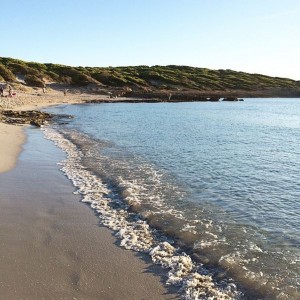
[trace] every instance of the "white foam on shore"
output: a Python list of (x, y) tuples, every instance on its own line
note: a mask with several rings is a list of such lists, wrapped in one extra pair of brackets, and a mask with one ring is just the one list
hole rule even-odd
[[(130, 214), (127, 210), (128, 206), (128, 202), (138, 203), (138, 199), (127, 199), (127, 203), (125, 203), (113, 195), (113, 192), (102, 182), (100, 178), (94, 175), (81, 164), (82, 152), (70, 141), (66, 139), (58, 132), (50, 128), (43, 129), (45, 137), (53, 142), (66, 153), (67, 158), (60, 163), (61, 169), (74, 185), (78, 189), (75, 193), (82, 195), (82, 202), (89, 203), (92, 208), (98, 212), (102, 224), (115, 231), (122, 247), (139, 252), (147, 253), (151, 256), (153, 263), (161, 265), (164, 268), (168, 269), (168, 278), (166, 284), (181, 286), (180, 291), (183, 299), (193, 300), (210, 299), (234, 299), (238, 298), (240, 294), (237, 290), (234, 284), (228, 284), (223, 287), (218, 286), (213, 280), (212, 276), (204, 272), (200, 265), (193, 262), (190, 256), (175, 248), (168, 242), (163, 242), (156, 238), (155, 231), (143, 220), (136, 218), (130, 218)], [(123, 196), (126, 198), (132, 194), (130, 190), (135, 188), (134, 184), (130, 186), (124, 184)]]

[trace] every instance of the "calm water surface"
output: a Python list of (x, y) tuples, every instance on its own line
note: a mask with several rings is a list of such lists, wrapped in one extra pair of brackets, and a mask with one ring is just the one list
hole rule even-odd
[(214, 103), (98, 104), (63, 106), (50, 109), (54, 112), (70, 114), (76, 116), (69, 125), (60, 126), (60, 130), (79, 147), (84, 150), (83, 164), (112, 186), (119, 187), (120, 197), (129, 203), (139, 203), (137, 210), (150, 224), (192, 251), (204, 265), (225, 269), (227, 277), (232, 277), (244, 288), (257, 292), (262, 299), (300, 299), (300, 113), (300, 99), (247, 99), (243, 102), (233, 103)]

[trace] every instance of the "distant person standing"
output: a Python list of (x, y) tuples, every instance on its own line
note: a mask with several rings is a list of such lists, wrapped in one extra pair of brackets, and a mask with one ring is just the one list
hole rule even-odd
[(46, 87), (45, 85), (42, 89), (42, 90), (45, 95), (46, 91)]
[(3, 97), (4, 97), (4, 89), (1, 85), (0, 92), (0, 96)]
[(67, 94), (67, 89), (64, 89), (64, 96), (68, 95)]
[(10, 85), (8, 85), (8, 91), (9, 89), (8, 94), (8, 96), (11, 97), (13, 96), (12, 90), (12, 86)]

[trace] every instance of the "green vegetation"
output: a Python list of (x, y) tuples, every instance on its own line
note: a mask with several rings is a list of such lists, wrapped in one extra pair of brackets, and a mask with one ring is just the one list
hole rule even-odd
[(44, 87), (45, 85), (44, 81), (38, 77), (34, 75), (26, 75), (25, 80), (26, 84), (30, 86), (40, 87)]
[(174, 65), (162, 66), (108, 67), (109, 68), (91, 67), (73, 67), (56, 64), (44, 64), (32, 62), (25, 62), (20, 60), (9, 58), (0, 58), (0, 80), (11, 81), (15, 81), (22, 76), (27, 84), (31, 86), (41, 86), (47, 81), (70, 84), (78, 86), (84, 86), (90, 84), (100, 84), (112, 87), (126, 87), (155, 90), (167, 89), (181, 91), (191, 90), (200, 91), (233, 91), (238, 90), (249, 91), (273, 89), (286, 89), (295, 91), (299, 91), (300, 87), (300, 82), (285, 78), (272, 77), (259, 74), (252, 74), (228, 70), (212, 70), (204, 68), (197, 68), (185, 66), (178, 66)]
[(12, 71), (4, 65), (0, 63), (0, 78), (1, 76), (2, 80), (9, 81), (14, 81), (15, 79), (15, 77)]

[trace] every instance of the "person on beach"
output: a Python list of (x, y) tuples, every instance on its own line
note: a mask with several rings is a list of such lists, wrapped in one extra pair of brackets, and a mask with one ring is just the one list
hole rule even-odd
[(64, 89), (64, 96), (68, 95), (67, 94), (67, 89)]
[(45, 95), (46, 91), (46, 87), (45, 85), (42, 89), (42, 90)]
[(9, 89), (8, 96), (11, 97), (13, 96), (12, 88), (11, 85), (8, 85), (8, 91)]
[(4, 89), (1, 85), (0, 92), (0, 96), (3, 97), (4, 97)]

